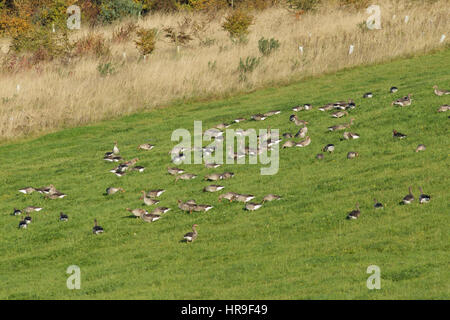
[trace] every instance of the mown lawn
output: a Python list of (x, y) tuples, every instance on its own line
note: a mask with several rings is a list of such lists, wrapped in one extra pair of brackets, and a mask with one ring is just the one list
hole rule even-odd
[[(448, 114), (435, 112), (440, 105), (450, 103), (450, 96), (439, 97), (433, 94), (433, 84), (450, 90), (450, 49), (430, 55), (348, 70), (283, 87), (270, 88), (220, 101), (180, 104), (90, 126), (64, 130), (35, 139), (0, 146), (0, 243), (0, 299), (368, 299), (450, 299), (450, 238), (448, 161), (449, 137)], [(202, 165), (179, 165), (187, 171), (200, 175), (196, 180), (175, 182), (166, 170), (170, 163), (169, 151), (176, 143), (170, 141), (172, 131), (180, 127), (192, 130), (194, 120), (202, 120), (204, 128), (259, 112), (279, 109), (283, 112), (262, 122), (247, 121), (232, 128), (278, 128), (281, 132), (296, 132), (298, 128), (289, 120), (294, 104), (313, 103), (315, 110), (297, 113), (299, 117), (309, 121), (310, 147), (280, 149), (280, 171), (274, 176), (259, 175), (261, 165), (225, 165), (217, 169), (207, 169)], [(256, 212), (244, 212), (242, 203), (217, 202), (218, 193), (203, 193), (202, 188), (210, 183), (201, 179), (206, 173), (234, 171), (235, 178), (219, 182), (229, 191), (256, 194), (258, 202), (267, 193), (281, 194), (283, 200), (267, 203)], [(316, 108), (325, 103), (353, 98), (358, 106), (349, 112), (356, 120), (350, 131), (360, 133), (361, 139), (341, 142), (342, 132), (327, 132), (327, 126), (347, 122), (349, 118), (335, 119)], [(172, 208), (161, 220), (150, 224), (131, 218), (125, 209), (142, 207), (138, 191), (165, 188), (160, 205)], [(125, 159), (137, 157), (146, 169), (144, 173), (132, 173), (120, 178), (107, 171), (115, 165), (102, 160), (104, 152), (110, 151), (116, 139)], [(27, 196), (17, 192), (19, 188), (29, 186), (40, 187), (51, 183), (69, 196), (59, 200), (47, 200), (37, 193)], [(18, 230), (19, 217), (12, 216), (13, 207), (23, 208), (29, 205), (42, 206), (43, 210), (32, 215), (33, 221), (26, 230)], [(420, 185), (433, 199), (427, 204), (398, 205), (410, 184), (417, 199)], [(213, 204), (214, 208), (206, 213), (183, 213), (176, 206), (177, 199)], [(66, 270), (71, 264), (81, 267), (81, 290), (67, 290)], [(378, 265), (381, 270), (381, 290), (368, 290), (366, 285), (368, 265)], [(180, 242), (194, 222), (199, 225), (199, 237), (192, 245)], [(404, 108), (392, 107), (390, 101), (413, 92), (413, 105)], [(314, 156), (328, 143), (336, 144), (336, 151), (319, 161)], [(360, 219), (351, 221), (345, 219), (358, 200), (362, 213)], [(127, 192), (109, 197), (102, 195), (108, 186), (122, 186)], [(95, 217), (106, 232), (96, 237), (91, 231)], [(152, 151), (138, 151), (137, 146), (145, 141), (157, 145)], [(371, 201), (375, 197), (386, 205), (384, 210), (376, 212)], [(405, 140), (393, 140), (392, 128), (408, 135)], [(361, 157), (351, 160), (345, 159), (348, 151), (358, 151)], [(65, 223), (58, 221), (59, 211), (67, 213), (71, 219)], [(413, 152), (419, 143), (425, 144), (428, 150), (418, 153)], [(369, 90), (375, 94), (373, 99), (363, 99), (362, 95)], [(389, 88), (395, 84), (400, 91), (390, 95)]]

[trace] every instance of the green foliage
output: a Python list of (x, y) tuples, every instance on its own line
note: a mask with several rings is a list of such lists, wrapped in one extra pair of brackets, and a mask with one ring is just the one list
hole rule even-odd
[(50, 27), (53, 25), (61, 27), (66, 27), (66, 22), (67, 16), (66, 11), (69, 5), (69, 2), (65, 0), (52, 0), (51, 2), (45, 3), (42, 7), (38, 8), (34, 15), (32, 19), (33, 23), (42, 26), (46, 26)]
[(229, 33), (229, 35), (233, 40), (237, 40), (241, 42), (245, 40), (249, 32), (249, 27), (254, 21), (254, 17), (246, 12), (242, 10), (235, 10), (225, 18), (225, 22), (222, 24), (222, 28)]
[(102, 77), (105, 77), (113, 74), (116, 73), (116, 69), (112, 62), (109, 62), (105, 63), (100, 63), (97, 67), (97, 69)]
[(274, 51), (279, 48), (280, 44), (281, 43), (277, 40), (273, 38), (269, 39), (265, 39), (263, 36), (258, 42), (258, 46), (259, 50), (262, 55), (267, 56), (271, 54)]
[(150, 54), (154, 51), (156, 43), (157, 31), (157, 29), (148, 29), (142, 28), (137, 31), (137, 33), (138, 39), (134, 41), (139, 52), (144, 56)]
[(115, 21), (124, 17), (131, 16), (138, 16), (142, 9), (142, 4), (139, 3), (132, 0), (106, 0), (101, 2), (100, 8), (100, 12), (98, 18), (102, 23), (109, 24)]
[(247, 74), (253, 72), (259, 64), (261, 58), (259, 57), (253, 57), (249, 56), (244, 61), (241, 57), (240, 60), (238, 68), (239, 73), (240, 81), (246, 81), (247, 79)]

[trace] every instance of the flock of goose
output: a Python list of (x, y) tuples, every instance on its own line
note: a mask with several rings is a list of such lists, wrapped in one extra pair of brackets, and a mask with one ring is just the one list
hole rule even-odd
[[(310, 145), (311, 139), (307, 134), (308, 130), (307, 126), (308, 122), (300, 119), (296, 114), (292, 114), (288, 120), (301, 127), (296, 134), (284, 133), (283, 138), (288, 140), (282, 144), (282, 148), (303, 147)], [(138, 158), (126, 161), (121, 157), (117, 142), (114, 142), (113, 151), (105, 153), (104, 160), (111, 162), (121, 162), (118, 166), (110, 171), (120, 177), (126, 175), (128, 171), (144, 172), (145, 168), (141, 166), (137, 166)], [(265, 195), (261, 202), (250, 202), (256, 197), (251, 194), (241, 194), (233, 192), (227, 192), (219, 195), (218, 199), (220, 203), (224, 198), (230, 202), (235, 201), (244, 203), (246, 211), (255, 211), (262, 207), (265, 202), (269, 201), (280, 200), (281, 196), (273, 194)], [(341, 118), (349, 115), (349, 110), (356, 108), (355, 102), (351, 99), (347, 101), (340, 101), (327, 104), (317, 109), (324, 112), (331, 111), (332, 118)], [(270, 129), (267, 134), (258, 137), (261, 149), (253, 150), (247, 147), (243, 150), (234, 153), (231, 149), (228, 156), (235, 159), (247, 155), (254, 155), (260, 153), (262, 148), (268, 148), (280, 143), (282, 139), (272, 140)], [(134, 209), (126, 208), (132, 215), (146, 222), (153, 222), (158, 220), (171, 209), (166, 207), (157, 207), (150, 212), (146, 209), (138, 208)], [(37, 192), (49, 199), (58, 199), (63, 198), (67, 195), (57, 190), (52, 184), (41, 188), (27, 187), (18, 191), (27, 195)], [(199, 204), (194, 200), (183, 201), (178, 199), (178, 208), (185, 212), (206, 212), (212, 209), (214, 205), (206, 204)], [(147, 191), (142, 190), (141, 199), (146, 206), (156, 205), (160, 202), (158, 198), (165, 192), (164, 188)], [(344, 130), (342, 140), (358, 139), (361, 135), (346, 130), (352, 126), (355, 119), (351, 118), (349, 122), (328, 127), (328, 131), (335, 131)], [(25, 217), (19, 222), (19, 228), (25, 228), (33, 221), (29, 213), (42, 211), (41, 207), (28, 206), (22, 210), (14, 209), (13, 215), (17, 216), (26, 213)], [(175, 182), (179, 180), (190, 180), (195, 179), (197, 175), (185, 172), (182, 168), (168, 167), (167, 172), (175, 177)], [(207, 181), (216, 181), (233, 178), (235, 173), (229, 172), (207, 174), (204, 178)], [(172, 163), (184, 159), (186, 151), (197, 151), (193, 149), (182, 148), (177, 150), (172, 149)], [(403, 107), (411, 105), (412, 101), (412, 93), (393, 101), (392, 105)], [(273, 115), (281, 114), (280, 109), (265, 113), (252, 115), (250, 119), (256, 121), (262, 121)], [(198, 224), (193, 224), (192, 231), (184, 234), (184, 241), (193, 242), (198, 236), (197, 230)], [(221, 192), (225, 187), (218, 184), (212, 184), (204, 187), (202, 192)], [(410, 185), (408, 194), (402, 199), (401, 204), (410, 205), (415, 199)], [(104, 195), (110, 196), (119, 192), (126, 192), (122, 187), (108, 187)], [(347, 219), (356, 219), (360, 217), (361, 213), (358, 202), (356, 208), (347, 215)], [(313, 109), (310, 103), (291, 108), (293, 112), (308, 111)], [(420, 204), (429, 202), (431, 197), (423, 193), (423, 188), (419, 187), (420, 194), (419, 199)], [(100, 226), (95, 218), (92, 230), (94, 234), (104, 233), (104, 229)], [(433, 86), (434, 92), (437, 96), (449, 95), (450, 91), (440, 90), (437, 86)], [(148, 151), (153, 149), (155, 145), (147, 144), (140, 144), (137, 149)], [(332, 153), (335, 149), (334, 144), (328, 144), (322, 148), (323, 152)], [(392, 134), (394, 138), (403, 139), (407, 136), (394, 129)], [(385, 206), (374, 198), (374, 208), (382, 210)], [(347, 155), (348, 160), (359, 156), (358, 152), (349, 151)], [(214, 127), (215, 129), (222, 130), (229, 127), (229, 124), (222, 123)], [(218, 168), (220, 164), (206, 162), (205, 167), (210, 168)], [(436, 111), (445, 112), (450, 109), (450, 105), (443, 105)], [(215, 150), (210, 148), (200, 148), (204, 154), (211, 154)], [(59, 221), (68, 221), (69, 217), (61, 211)], [(423, 151), (426, 149), (425, 145), (419, 144), (415, 152)], [(373, 94), (369, 92), (364, 94), (362, 98), (372, 98)], [(244, 118), (237, 118), (232, 122), (237, 123), (247, 120)], [(324, 159), (324, 154), (320, 153), (316, 155), (316, 159)], [(395, 93), (399, 89), (395, 87), (391, 87), (390, 92)], [(215, 138), (218, 139), (223, 138), (223, 130)], [(240, 130), (236, 134), (246, 135), (246, 131)], [(291, 138), (299, 138), (304, 140), (297, 142)]]

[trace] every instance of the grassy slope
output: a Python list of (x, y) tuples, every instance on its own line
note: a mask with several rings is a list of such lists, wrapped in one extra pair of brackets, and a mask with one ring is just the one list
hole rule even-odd
[[(431, 92), (433, 83), (450, 88), (450, 50), (436, 54), (375, 66), (358, 68), (280, 88), (271, 88), (221, 101), (180, 105), (90, 126), (66, 130), (30, 141), (1, 146), (0, 178), (1, 192), (0, 298), (61, 298), (236, 299), (270, 298), (281, 299), (314, 298), (336, 299), (450, 298), (449, 278), (448, 153), (448, 115), (435, 112), (439, 105), (450, 102), (450, 97), (437, 97)], [(341, 133), (326, 133), (326, 127), (348, 119), (336, 120), (317, 110), (299, 115), (310, 122), (311, 145), (303, 149), (296, 148), (281, 150), (280, 171), (276, 176), (259, 176), (259, 166), (227, 166), (209, 171), (201, 165), (184, 166), (187, 170), (200, 175), (228, 169), (236, 173), (235, 178), (222, 182), (228, 191), (255, 193), (259, 198), (270, 192), (284, 195), (284, 200), (271, 203), (253, 213), (244, 212), (238, 203), (217, 203), (217, 194), (205, 194), (200, 191), (207, 183), (199, 179), (177, 183), (165, 170), (169, 163), (168, 152), (174, 144), (169, 140), (172, 130), (179, 127), (192, 128), (194, 120), (203, 120), (205, 126), (278, 108), (284, 112), (264, 122), (246, 122), (241, 127), (280, 128), (280, 133), (297, 130), (288, 120), (292, 105), (309, 102), (317, 105), (354, 96), (358, 108), (351, 112), (357, 121), (351, 131), (361, 133), (361, 140), (340, 142)], [(161, 221), (150, 225), (128, 217), (125, 207), (140, 207), (139, 190), (152, 188), (166, 188), (160, 204), (173, 208)], [(112, 165), (101, 160), (103, 153), (111, 149), (113, 140), (118, 140), (122, 155), (128, 158), (139, 156), (147, 171), (119, 178), (108, 172)], [(16, 192), (19, 187), (48, 185), (50, 182), (70, 196), (61, 200), (46, 200), (37, 194), (25, 196)], [(18, 217), (9, 216), (13, 208), (39, 204), (46, 209), (33, 215), (34, 221), (27, 230), (17, 230)], [(418, 197), (417, 185), (422, 185), (427, 193), (432, 195), (432, 202), (426, 205), (398, 206), (410, 183)], [(200, 203), (211, 203), (216, 207), (207, 213), (183, 214), (176, 207), (176, 199), (192, 199)], [(81, 266), (83, 289), (70, 291), (66, 287), (66, 268), (73, 264)], [(373, 264), (381, 266), (382, 290), (366, 289), (367, 267)], [(411, 107), (401, 109), (389, 106), (393, 98), (413, 92), (415, 100)], [(192, 246), (179, 242), (193, 223), (199, 224), (199, 239)], [(314, 157), (326, 143), (336, 143), (336, 152), (319, 162)], [(128, 190), (125, 194), (106, 198), (102, 195), (105, 188), (112, 185), (121, 186)], [(361, 203), (362, 217), (354, 222), (344, 219), (357, 201)], [(94, 216), (107, 231), (102, 236), (92, 236), (91, 231)], [(158, 147), (149, 152), (138, 152), (135, 147), (148, 139)], [(372, 207), (373, 196), (386, 204), (386, 210), (375, 212)], [(406, 140), (394, 141), (391, 134), (393, 128), (409, 135)], [(72, 218), (68, 223), (59, 223), (57, 217), (61, 209)], [(347, 161), (346, 152), (359, 151), (361, 158)], [(428, 146), (425, 152), (415, 154), (414, 149), (420, 142)], [(393, 96), (386, 92), (392, 84), (401, 90)], [(362, 93), (371, 90), (376, 96), (364, 101)]]

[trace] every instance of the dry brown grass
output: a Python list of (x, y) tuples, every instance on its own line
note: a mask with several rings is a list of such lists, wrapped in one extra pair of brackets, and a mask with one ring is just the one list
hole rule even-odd
[[(81, 125), (167, 104), (178, 99), (218, 96), (252, 89), (275, 83), (283, 83), (348, 67), (379, 62), (405, 55), (425, 52), (447, 45), (449, 34), (443, 44), (438, 42), (441, 36), (450, 30), (450, 10), (445, 0), (439, 0), (432, 4), (417, 3), (413, 5), (385, 0), (378, 2), (382, 9), (382, 29), (364, 32), (357, 26), (369, 16), (365, 11), (347, 11), (328, 6), (319, 10), (316, 14), (304, 14), (299, 16), (280, 8), (274, 8), (255, 14), (255, 24), (251, 26), (247, 44), (233, 44), (221, 26), (223, 15), (219, 16), (207, 25), (206, 30), (200, 33), (201, 40), (214, 39), (214, 44), (209, 46), (202, 45), (198, 39), (177, 51), (173, 43), (168, 43), (161, 34), (154, 53), (142, 61), (131, 37), (128, 41), (111, 42), (112, 60), (118, 72), (110, 76), (101, 77), (97, 69), (99, 62), (95, 57), (86, 57), (72, 61), (67, 66), (55, 63), (40, 66), (37, 70), (2, 75), (0, 82), (0, 139), (4, 140), (51, 131), (64, 127)], [(247, 75), (247, 81), (241, 82), (237, 70), (240, 58), (259, 56), (258, 41), (261, 37), (278, 39), (281, 43), (280, 49), (268, 57), (262, 58), (261, 63), (253, 73)], [(200, 23), (207, 17), (199, 14), (178, 13), (170, 15), (156, 14), (138, 22), (139, 27), (161, 29), (165, 26), (175, 26), (187, 16)], [(80, 37), (90, 32), (100, 32), (108, 39), (112, 38), (116, 26), (95, 30), (81, 30), (73, 36)], [(207, 63), (216, 61), (216, 69), (212, 70)], [(353, 55), (348, 54), (350, 44), (355, 46)], [(409, 22), (404, 24), (404, 15), (410, 16)], [(303, 46), (304, 53), (300, 54), (299, 45)], [(20, 92), (15, 88), (20, 84)]]

